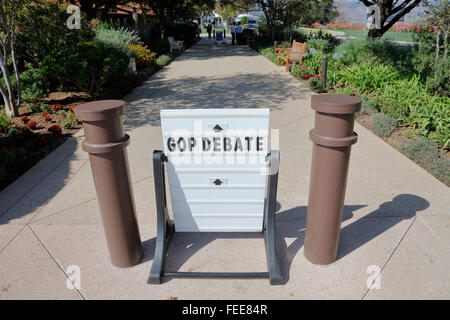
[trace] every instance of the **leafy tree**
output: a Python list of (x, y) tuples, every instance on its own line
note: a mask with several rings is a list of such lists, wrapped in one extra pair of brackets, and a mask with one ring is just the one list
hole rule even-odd
[[(18, 13), (24, 8), (28, 1), (24, 0), (0, 0), (0, 44), (1, 48), (0, 53), (0, 67), (5, 85), (0, 84), (0, 91), (4, 101), (6, 114), (10, 117), (14, 116), (18, 116), (18, 108), (21, 102), (21, 85), (17, 63), (17, 58), (15, 50), (16, 32), (16, 18)], [(9, 59), (11, 61), (13, 74), (15, 78), (15, 88), (12, 86), (9, 67), (8, 64)], [(16, 97), (14, 97), (14, 92), (17, 92)]]
[[(368, 7), (374, 6), (378, 6), (379, 10), (379, 18), (380, 28), (374, 28), (369, 30), (368, 37), (369, 39), (378, 38), (382, 37), (384, 33), (388, 30), (405, 15), (417, 6), (422, 0), (358, 0)], [(387, 21), (389, 17), (391, 21)]]
[(81, 41), (90, 41), (94, 36), (93, 26), (84, 13), (82, 13), (81, 22), (81, 29), (75, 29), (71, 30), (67, 28), (66, 23), (68, 16), (65, 9), (67, 5), (58, 5), (54, 3), (50, 3), (45, 5), (37, 4), (30, 5), (24, 8), (17, 17), (17, 25), (18, 29), (17, 36), (17, 55), (20, 63), (24, 61), (31, 63), (36, 69), (43, 58), (55, 48), (72, 46)]
[(267, 25), (272, 32), (272, 41), (275, 37), (275, 26), (281, 24), (286, 27), (290, 27), (296, 23), (302, 23), (309, 24), (315, 22), (327, 23), (337, 16), (337, 12), (332, 0), (241, 0), (237, 1), (229, 0), (221, 0), (222, 5), (231, 5), (242, 11), (247, 11), (253, 7), (262, 10), (266, 19)]
[(70, 0), (70, 3), (74, 4), (80, 7), (81, 11), (85, 13), (89, 19), (98, 18), (99, 16), (103, 20), (105, 19), (107, 14), (111, 9), (116, 8), (117, 5), (123, 5), (131, 1), (127, 0)]
[(435, 57), (436, 63), (439, 58), (440, 48), (440, 41), (442, 35), (443, 43), (443, 58), (446, 59), (448, 54), (448, 42), (450, 22), (450, 8), (448, 0), (440, 0), (436, 2), (431, 2), (427, 0), (425, 3), (426, 8), (425, 13), (425, 20), (429, 25), (433, 26), (437, 29), (436, 36), (436, 52)]
[(185, 22), (199, 16), (201, 12), (213, 10), (215, 4), (215, 0), (174, 0), (170, 1), (164, 0), (141, 0), (140, 2), (143, 7), (149, 11), (151, 10), (161, 25), (164, 26), (168, 24), (172, 24), (177, 21), (183, 21)]

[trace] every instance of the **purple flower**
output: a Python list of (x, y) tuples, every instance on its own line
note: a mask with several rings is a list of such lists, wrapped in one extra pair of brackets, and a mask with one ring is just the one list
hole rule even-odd
[(310, 48), (309, 52), (310, 50), (310, 53), (315, 53), (313, 54), (317, 53), (317, 50), (315, 48)]
[(303, 55), (304, 57), (308, 56), (308, 53), (304, 53)]
[(341, 53), (334, 53), (332, 57), (335, 59), (338, 59), (343, 57), (343, 54)]

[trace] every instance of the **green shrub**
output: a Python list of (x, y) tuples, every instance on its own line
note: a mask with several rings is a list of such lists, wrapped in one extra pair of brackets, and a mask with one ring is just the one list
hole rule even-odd
[(150, 43), (149, 48), (153, 51), (157, 53), (158, 55), (162, 55), (170, 52), (170, 46), (169, 42), (167, 38), (163, 38), (165, 39), (160, 39)]
[(51, 111), (51, 106), (50, 104), (46, 104), (44, 103), (40, 105), (40, 109), (43, 113), (44, 112), (50, 113)]
[(192, 44), (196, 41), (197, 37), (197, 30), (198, 26), (196, 24), (192, 23), (176, 23), (178, 24), (167, 25), (165, 30), (167, 36), (172, 36), (175, 38), (174, 39), (183, 41), (183, 45), (186, 47)]
[(129, 63), (129, 58), (126, 53), (117, 48), (103, 45), (93, 42), (82, 42), (73, 47), (66, 48), (62, 48), (52, 51), (42, 62), (42, 67), (47, 75), (67, 85), (73, 85), (78, 89), (89, 93), (94, 97), (99, 96), (103, 85), (113, 77), (122, 75), (126, 70)]
[(397, 110), (402, 106), (406, 109), (406, 113), (401, 119), (404, 123), (420, 130), (421, 134), (425, 136), (433, 139), (440, 143), (444, 148), (448, 146), (450, 142), (450, 130), (449, 126), (450, 120), (450, 97), (430, 96), (425, 85), (420, 82), (419, 76), (414, 76), (408, 79), (401, 79), (386, 85), (381, 94), (383, 101), (388, 101), (397, 106)]
[(311, 77), (313, 78), (309, 78), (308, 83), (312, 90), (318, 93), (324, 92), (325, 90), (325, 89), (320, 79), (315, 77)]
[(128, 52), (128, 46), (131, 44), (136, 45), (141, 43), (139, 36), (133, 31), (131, 31), (126, 28), (122, 27), (118, 29), (108, 28), (98, 26), (95, 30), (95, 36), (94, 41), (97, 43), (102, 45), (116, 48), (125, 52)]
[(331, 53), (334, 49), (339, 43), (339, 40), (329, 33), (326, 33), (321, 30), (320, 30), (316, 33), (312, 32), (308, 35), (307, 40), (308, 48), (315, 48), (322, 51), (326, 53)]
[(435, 65), (436, 70), (432, 74), (427, 77), (426, 84), (429, 91), (433, 93), (437, 93), (444, 96), (450, 96), (450, 56), (445, 59), (441, 58)]
[(50, 83), (44, 72), (38, 68), (31, 68), (20, 74), (20, 78), (22, 87), (22, 96), (25, 101), (29, 101), (37, 98), (49, 93), (50, 91)]
[(37, 113), (41, 111), (40, 105), (35, 103), (30, 103), (28, 106), (30, 112), (33, 113)]
[(158, 58), (155, 62), (158, 67), (162, 67), (170, 63), (176, 56), (176, 54), (170, 53), (168, 54), (164, 54), (158, 57)]
[(406, 144), (399, 149), (406, 154), (409, 158), (427, 167), (432, 159), (438, 159), (440, 155), (438, 145), (434, 142), (419, 136), (412, 139)]
[(325, 53), (329, 53), (333, 51), (334, 47), (333, 44), (331, 44), (329, 40), (321, 39), (312, 39), (307, 41), (307, 49), (314, 48)]
[(365, 97), (362, 98), (361, 110), (358, 112), (361, 114), (365, 114), (370, 115), (374, 112), (376, 112), (376, 102)]
[(318, 50), (315, 48), (310, 48), (309, 50), (305, 52), (303, 60), (303, 64), (307, 66), (312, 70), (314, 74), (318, 74), (321, 70), (322, 66), (322, 62), (324, 53), (322, 51)]
[(339, 71), (337, 78), (339, 83), (346, 85), (350, 84), (354, 87), (358, 89), (358, 91), (362, 93), (375, 92), (380, 92), (387, 85), (397, 80), (400, 76), (397, 70), (392, 66), (380, 64), (365, 63), (363, 64), (356, 64)]
[(0, 132), (6, 134), (13, 134), (15, 131), (12, 120), (9, 118), (3, 110), (0, 110)]
[[(282, 26), (276, 26), (274, 34), (274, 40), (279, 42), (282, 41), (290, 41), (290, 39), (295, 40), (299, 42), (306, 42), (308, 36), (303, 32), (297, 29), (292, 29), (286, 28)], [(272, 42), (272, 29), (267, 26), (259, 27), (259, 33), (262, 38), (268, 41)]]
[(31, 63), (34, 67), (38, 67), (43, 58), (53, 50), (59, 48), (66, 48), (72, 46), (81, 41), (89, 41), (93, 39), (94, 35), (93, 24), (87, 18), (83, 12), (81, 16), (81, 29), (68, 29), (66, 23), (68, 17), (64, 5), (50, 4), (43, 5), (37, 4), (27, 6), (27, 8), (18, 13), (16, 25), (17, 25), (16, 52), (18, 59), (22, 59)]
[(12, 173), (12, 170), (16, 169), (22, 163), (28, 159), (28, 153), (26, 149), (13, 147), (14, 148), (0, 147), (0, 182), (9, 176), (8, 175)]
[(400, 71), (411, 72), (412, 70), (412, 61), (414, 48), (410, 46), (399, 46), (396, 44), (388, 41), (376, 39), (378, 40), (357, 40), (347, 41), (337, 46), (335, 52), (338, 54), (342, 54), (342, 58), (338, 59), (337, 62), (344, 65), (359, 64), (363, 64), (368, 62), (389, 65), (395, 67)]
[(430, 160), (428, 167), (433, 174), (437, 177), (441, 179), (447, 186), (450, 186), (450, 160), (448, 159), (440, 159), (434, 158)]
[(383, 113), (377, 113), (372, 115), (373, 127), (374, 131), (380, 136), (382, 136), (387, 137), (391, 135), (396, 126), (397, 121), (388, 115)]

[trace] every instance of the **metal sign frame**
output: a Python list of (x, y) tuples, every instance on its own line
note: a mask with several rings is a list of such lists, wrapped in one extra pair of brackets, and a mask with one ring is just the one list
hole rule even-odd
[(153, 154), (153, 163), (155, 190), (157, 213), (157, 236), (156, 247), (153, 262), (148, 280), (148, 284), (160, 284), (163, 278), (173, 278), (178, 277), (187, 278), (192, 277), (215, 278), (269, 278), (272, 285), (280, 284), (284, 283), (281, 270), (281, 266), (276, 249), (275, 221), (276, 201), (278, 178), (280, 155), (279, 150), (273, 150), (267, 155), (266, 160), (268, 161), (271, 174), (268, 180), (264, 208), (263, 236), (265, 244), (268, 272), (177, 272), (165, 270), (165, 260), (169, 244), (175, 232), (174, 222), (170, 218), (168, 213), (165, 180), (164, 172), (165, 168), (164, 162), (168, 160), (164, 153), (159, 150), (155, 150)]

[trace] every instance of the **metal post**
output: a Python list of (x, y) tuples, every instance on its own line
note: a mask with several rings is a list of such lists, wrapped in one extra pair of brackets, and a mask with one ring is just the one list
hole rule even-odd
[(273, 53), (276, 54), (277, 52), (277, 41), (274, 41), (274, 48)]
[(89, 158), (106, 237), (111, 263), (118, 267), (128, 267), (136, 265), (141, 261), (143, 254), (140, 236), (137, 223), (126, 149), (130, 142), (129, 136), (124, 133), (121, 117), (124, 113), (125, 102), (121, 100), (105, 100), (89, 102), (76, 107), (76, 116), (84, 122), (85, 140), (82, 145), (83, 150), (89, 153)]
[(357, 142), (357, 134), (353, 132), (354, 122), (354, 114), (360, 109), (361, 99), (353, 96), (333, 95), (317, 95), (311, 97), (311, 107), (316, 111), (315, 118), (315, 127), (310, 132), (309, 136), (314, 144), (313, 149), (309, 198), (304, 249), (304, 256), (314, 264), (329, 264), (336, 260), (341, 220), (344, 202), (347, 176), (351, 145)]
[(321, 77), (321, 81), (325, 90), (326, 90), (327, 84), (327, 72), (328, 56), (326, 55), (323, 56), (322, 64)]

